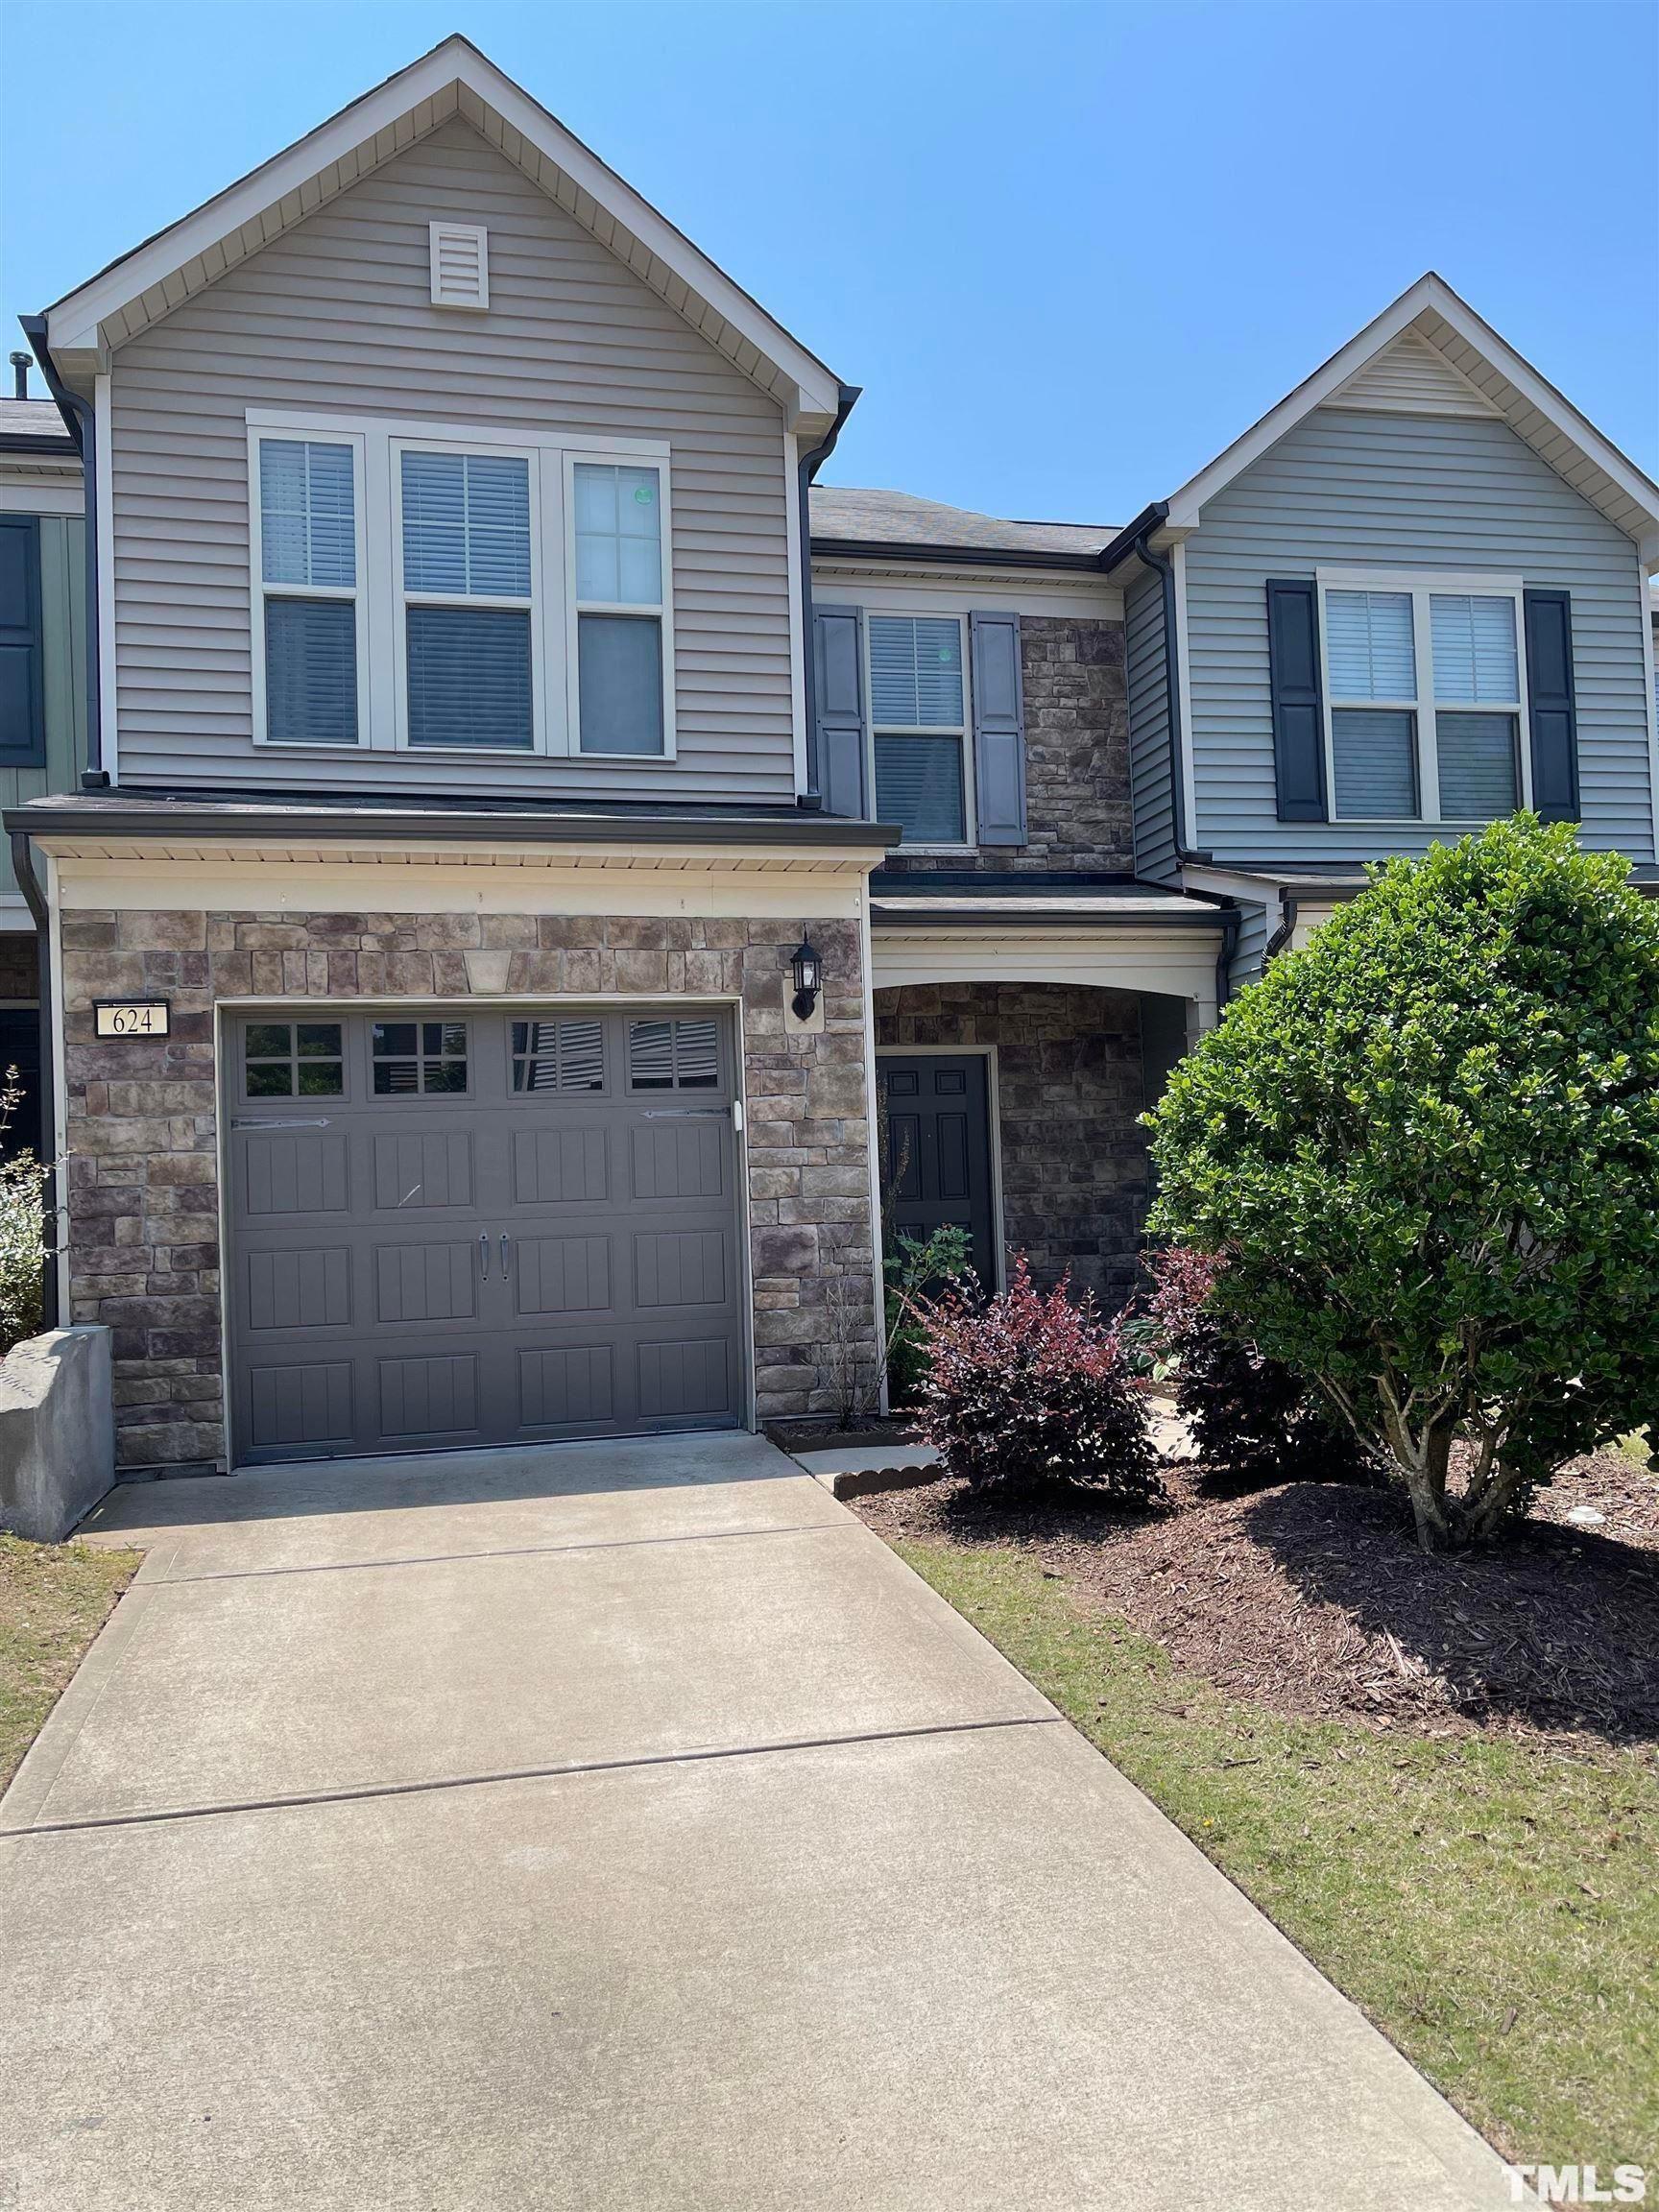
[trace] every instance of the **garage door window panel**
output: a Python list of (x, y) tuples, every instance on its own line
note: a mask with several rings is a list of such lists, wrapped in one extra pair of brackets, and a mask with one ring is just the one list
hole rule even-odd
[(335, 1022), (265, 1022), (246, 1024), (243, 1042), (244, 1094), (248, 1099), (342, 1097), (346, 1092), (342, 1025)]
[(674, 1092), (717, 1090), (720, 1082), (718, 1023), (712, 1019), (631, 1021), (628, 1025), (629, 1085), (634, 1092)]
[(515, 1095), (540, 1095), (551, 1093), (573, 1094), (603, 1093), (606, 1083), (603, 1022), (596, 1017), (566, 1020), (514, 1020), (511, 1024), (512, 1089)]
[(371, 1034), (372, 1088), (377, 1097), (396, 1097), (461, 1094), (469, 1088), (468, 1032), (466, 1023), (424, 1021), (373, 1022)]

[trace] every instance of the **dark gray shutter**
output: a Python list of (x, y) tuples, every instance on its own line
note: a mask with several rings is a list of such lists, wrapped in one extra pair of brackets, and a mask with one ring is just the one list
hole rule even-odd
[(980, 846), (1021, 846), (1026, 842), (1025, 738), (1021, 664), (1021, 627), (1019, 614), (974, 611), (970, 615), (977, 836)]
[(825, 812), (854, 818), (868, 818), (866, 777), (867, 742), (862, 611), (856, 608), (821, 607), (814, 613), (817, 769), (819, 789)]
[(8, 766), (45, 765), (44, 734), (41, 593), (38, 522), (35, 517), (0, 516), (0, 763)]
[(1322, 822), (1327, 819), (1323, 715), (1316, 585), (1310, 580), (1268, 580), (1266, 589), (1270, 678), (1278, 820), (1288, 822)]
[(1570, 594), (1564, 589), (1527, 589), (1524, 598), (1533, 807), (1545, 821), (1578, 820), (1579, 802)]

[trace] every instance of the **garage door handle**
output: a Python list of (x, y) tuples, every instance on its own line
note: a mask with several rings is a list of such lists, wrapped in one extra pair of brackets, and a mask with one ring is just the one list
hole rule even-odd
[(644, 1110), (642, 1118), (728, 1118), (733, 1111), (730, 1105), (715, 1108), (698, 1109), (687, 1108), (678, 1109)]
[(489, 1266), (489, 1238), (487, 1233), (480, 1233), (479, 1239), (481, 1254), (481, 1273), (484, 1280), (488, 1280)]
[(501, 1258), (501, 1275), (504, 1280), (508, 1278), (509, 1272), (509, 1237), (503, 1232), (500, 1237)]
[(255, 1118), (232, 1117), (230, 1125), (235, 1130), (276, 1130), (304, 1128), (325, 1128), (330, 1125), (328, 1118)]

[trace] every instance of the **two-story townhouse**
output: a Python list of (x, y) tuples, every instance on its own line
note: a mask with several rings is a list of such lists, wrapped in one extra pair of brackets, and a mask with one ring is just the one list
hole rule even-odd
[[(55, 305), (29, 331), (85, 458), (98, 576), (84, 789), (17, 813), (23, 887), (44, 920), (64, 1190), (60, 1310), (114, 1327), (122, 1462), (168, 1465), (733, 1422), (801, 1407), (832, 1386), (822, 1314), (827, 1284), (851, 1271), (872, 1317), (871, 1081), (864, 878), (886, 833), (798, 805), (809, 778), (802, 475), (850, 402), (837, 378), (590, 153), (465, 41), (453, 39)], [(793, 974), (804, 943), (822, 972), (809, 993)]]
[(466, 40), (452, 39), (26, 325), (88, 471), (85, 769), (8, 808), (20, 889), (40, 926), (47, 1118), (62, 1148), (60, 1310), (116, 1330), (121, 1464), (132, 1470), (736, 1423), (830, 1407), (878, 1300), (882, 1232), (961, 1221), (991, 1282), (1012, 1249), (1111, 1297), (1132, 1275), (1147, 1190), (1139, 1110), (1234, 988), (1358, 879), (1358, 862), (1529, 801), (1651, 863), (1654, 748), (1644, 572), (1659, 564), (1659, 493), (1431, 277), (1209, 469), (1125, 529), (999, 521), (896, 493), (813, 488), (856, 396)]

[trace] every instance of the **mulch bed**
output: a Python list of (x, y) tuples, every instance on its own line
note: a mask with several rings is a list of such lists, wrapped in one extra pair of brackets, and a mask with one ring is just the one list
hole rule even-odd
[[(975, 1495), (954, 1480), (860, 1502), (854, 1509), (882, 1534), (1023, 1550), (1109, 1613), (1160, 1641), (1175, 1664), (1232, 1695), (1278, 1712), (1445, 1734), (1477, 1729), (1628, 1744), (1659, 1744), (1659, 1478), (1606, 1451), (1563, 1470), (1512, 1537), (1497, 1550), (1429, 1558), (1417, 1549), (1406, 1506), (1393, 1494), (1335, 1484), (1293, 1483), (1238, 1497), (1208, 1494), (1201, 1467), (1167, 1465), (1166, 1505), (1130, 1513), (1074, 1495)], [(1594, 1528), (1568, 1520), (1575, 1506), (1605, 1516)]]

